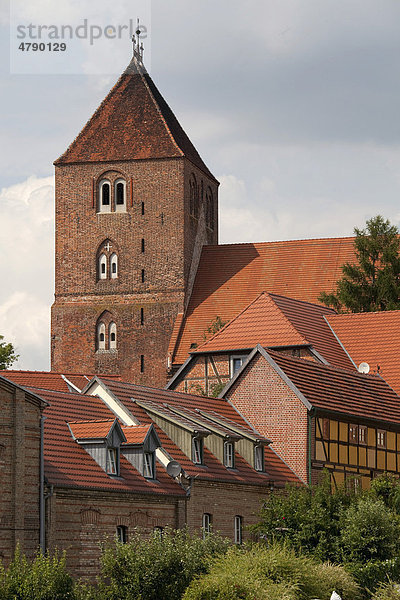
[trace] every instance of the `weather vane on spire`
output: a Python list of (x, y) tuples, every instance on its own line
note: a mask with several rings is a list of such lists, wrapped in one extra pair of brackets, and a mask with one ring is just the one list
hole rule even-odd
[(139, 19), (138, 17), (137, 22), (137, 27), (135, 32), (132, 36), (133, 50), (133, 55), (141, 61), (143, 60), (143, 56), (144, 48), (143, 44), (140, 39), (140, 36), (142, 32)]

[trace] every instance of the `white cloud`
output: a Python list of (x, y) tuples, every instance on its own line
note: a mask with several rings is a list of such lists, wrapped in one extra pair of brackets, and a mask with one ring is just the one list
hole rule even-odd
[(0, 271), (6, 274), (6, 284), (0, 288), (0, 334), (4, 335), (6, 341), (12, 341), (21, 357), (16, 367), (27, 369), (49, 369), (49, 308), (52, 301), (53, 287), (53, 260), (54, 248), (53, 235), (54, 213), (54, 186), (52, 177), (40, 178), (32, 176), (25, 181), (0, 190), (0, 221), (2, 225), (0, 252)]

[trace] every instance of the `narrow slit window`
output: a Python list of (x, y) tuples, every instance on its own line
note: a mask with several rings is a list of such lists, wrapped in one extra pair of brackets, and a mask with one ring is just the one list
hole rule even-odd
[(109, 348), (112, 349), (116, 349), (117, 347), (117, 337), (116, 324), (113, 322), (111, 322), (109, 328)]
[(140, 322), (142, 326), (144, 323), (144, 310), (142, 307), (140, 310)]
[(141, 271), (141, 282), (144, 283), (145, 281), (145, 271), (143, 268)]
[(114, 279), (118, 278), (118, 257), (116, 253), (113, 253), (110, 258), (111, 276), (112, 279)]
[(145, 251), (145, 241), (143, 238), (141, 241), (141, 252), (144, 253)]
[(141, 202), (141, 214), (144, 215), (145, 213), (145, 209), (144, 202)]
[(140, 372), (143, 373), (144, 373), (144, 355), (141, 355), (140, 358)]

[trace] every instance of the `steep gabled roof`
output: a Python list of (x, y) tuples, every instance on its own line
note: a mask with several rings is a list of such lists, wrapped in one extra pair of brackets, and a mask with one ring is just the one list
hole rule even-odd
[(319, 363), (286, 356), (281, 353), (272, 351), (266, 351), (258, 346), (258, 351), (253, 354), (249, 362), (236, 374), (235, 379), (228, 383), (221, 395), (225, 395), (241, 377), (246, 377), (247, 367), (260, 354), (272, 365), (298, 396), (309, 410), (313, 407), (331, 412), (344, 414), (354, 418), (369, 419), (382, 422), (400, 425), (400, 398), (386, 382), (378, 375), (368, 375), (341, 369)]
[(391, 311), (330, 315), (325, 316), (338, 338), (357, 366), (363, 362), (367, 362), (372, 372), (378, 372), (396, 392), (400, 394), (400, 310)]
[[(79, 374), (61, 373), (49, 371), (36, 371), (12, 370), (1, 370), (2, 376), (17, 384), (27, 387), (34, 387), (39, 389), (43, 389), (64, 392), (81, 391), (93, 378), (93, 374)], [(113, 378), (120, 379), (120, 377), (111, 375), (107, 378)]]
[(68, 148), (54, 164), (59, 165), (86, 162), (113, 162), (117, 161), (180, 157), (184, 156), (207, 175), (215, 179), (204, 163), (187, 135), (143, 66), (134, 56), (130, 64), (82, 130)]
[(237, 244), (203, 247), (200, 261), (190, 301), (176, 346), (173, 362), (181, 365), (186, 359), (192, 344), (203, 341), (203, 333), (213, 320), (218, 316), (227, 321), (232, 319), (248, 305), (249, 301), (263, 291), (270, 292), (313, 303), (318, 303), (318, 298), (322, 291), (332, 291), (341, 275), (341, 264), (354, 259), (353, 238), (348, 237), (260, 243)]

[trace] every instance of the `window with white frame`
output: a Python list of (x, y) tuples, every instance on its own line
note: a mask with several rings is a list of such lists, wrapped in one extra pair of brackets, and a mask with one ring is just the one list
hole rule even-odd
[(224, 465), (228, 468), (234, 468), (234, 443), (230, 441), (226, 441), (224, 444)]
[(241, 516), (237, 515), (236, 515), (234, 519), (234, 540), (235, 544), (242, 544), (242, 536), (243, 520)]
[(103, 322), (99, 322), (97, 328), (97, 345), (99, 350), (105, 350), (106, 346), (106, 336), (105, 338), (106, 329), (105, 325)]
[(126, 184), (125, 180), (121, 179), (117, 179), (115, 183), (115, 189), (114, 193), (115, 203), (115, 212), (124, 212), (126, 209)]
[(144, 463), (143, 474), (145, 478), (152, 479), (154, 478), (154, 453), (149, 452), (145, 452), (144, 455)]
[(118, 475), (119, 473), (119, 462), (118, 449), (113, 447), (109, 447), (108, 449), (107, 447), (107, 455), (106, 472), (111, 475)]
[(111, 186), (109, 180), (104, 179), (100, 181), (99, 186), (99, 212), (111, 212)]
[(116, 529), (116, 535), (117, 541), (124, 544), (127, 543), (128, 539), (128, 530), (127, 526), (122, 525), (118, 525)]
[(195, 464), (202, 464), (203, 462), (203, 442), (202, 438), (196, 437), (194, 437), (192, 441), (192, 459)]
[(115, 280), (118, 276), (118, 257), (116, 253), (112, 253), (110, 257), (110, 270), (111, 278)]
[(204, 538), (211, 533), (212, 525), (212, 515), (209, 513), (203, 513), (202, 521), (202, 525), (203, 537)]
[(261, 445), (256, 445), (254, 449), (254, 460), (255, 470), (260, 472), (264, 471), (264, 447)]
[(231, 377), (233, 377), (237, 371), (241, 368), (247, 357), (246, 355), (236, 356), (234, 356), (234, 355), (230, 357), (230, 363)]
[(101, 254), (99, 257), (98, 271), (98, 275), (99, 279), (106, 279), (107, 277), (107, 258), (105, 254)]
[(112, 350), (117, 348), (117, 333), (116, 324), (112, 321), (109, 325), (109, 349)]

